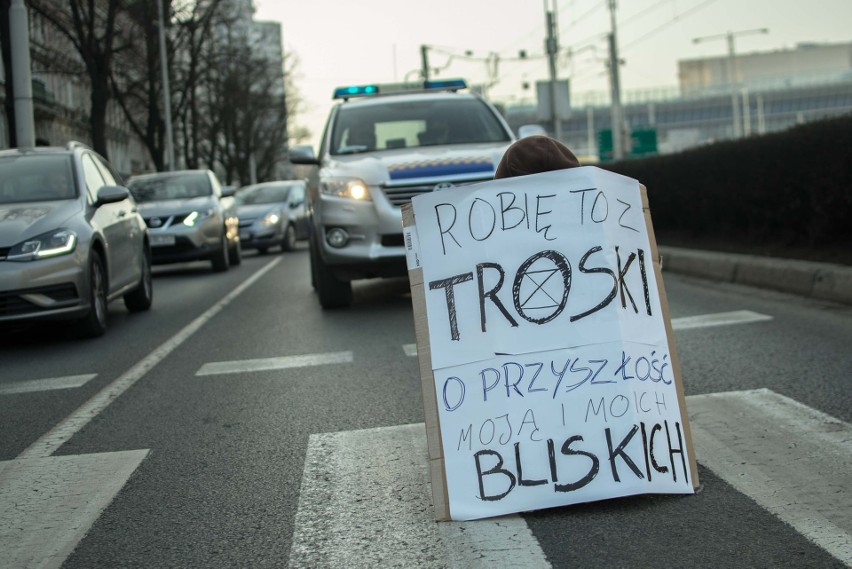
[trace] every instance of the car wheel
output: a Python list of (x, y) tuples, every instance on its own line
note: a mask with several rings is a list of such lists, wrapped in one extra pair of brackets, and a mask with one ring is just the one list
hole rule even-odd
[(132, 312), (138, 312), (147, 310), (151, 307), (153, 299), (153, 289), (150, 254), (146, 250), (142, 256), (141, 277), (137, 288), (123, 296), (124, 302), (127, 309)]
[(316, 265), (314, 260), (315, 254), (315, 246), (312, 240), (309, 243), (309, 248), (310, 252), (309, 257), (310, 264), (311, 286), (316, 293), (317, 286), (316, 269)]
[(282, 238), (281, 247), (282, 252), (286, 252), (291, 251), (295, 248), (296, 242), (296, 234), (294, 226), (292, 224), (288, 224), (285, 229), (284, 234)]
[(89, 264), (89, 301), (90, 307), (88, 313), (78, 321), (78, 330), (82, 336), (91, 338), (101, 336), (105, 333), (107, 324), (107, 283), (102, 259), (99, 254), (93, 252)]
[(229, 250), (229, 260), (231, 266), (236, 266), (240, 265), (242, 261), (241, 245), (242, 244), (238, 241), (233, 244)]
[(216, 272), (223, 272), (228, 270), (230, 265), (230, 261), (227, 237), (224, 228), (223, 231), (219, 249), (211, 261), (213, 270)]
[(353, 298), (351, 283), (347, 281), (342, 281), (337, 278), (319, 255), (318, 249), (315, 245), (311, 250), (316, 284), (316, 288), (321, 306), (325, 309), (341, 308), (351, 306)]

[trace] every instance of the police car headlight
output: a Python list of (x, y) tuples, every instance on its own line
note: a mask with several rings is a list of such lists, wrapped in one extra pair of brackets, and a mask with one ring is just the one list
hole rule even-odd
[(326, 194), (357, 200), (371, 200), (367, 186), (364, 181), (358, 178), (328, 178), (320, 183), (320, 191)]

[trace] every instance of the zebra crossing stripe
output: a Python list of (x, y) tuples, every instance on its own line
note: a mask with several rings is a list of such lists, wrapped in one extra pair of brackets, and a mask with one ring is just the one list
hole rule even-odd
[(59, 568), (89, 529), (118, 493), (149, 452), (147, 449), (107, 453), (19, 459), (0, 463), (0, 549), (3, 553), (3, 568)]
[(505, 516), (498, 519), (469, 522), (435, 523), (427, 464), (426, 434), (424, 423), (392, 427), (312, 435), (309, 441), (289, 563), (289, 567), (383, 567), (391, 560), (396, 567), (463, 567), (467, 569), (500, 567), (549, 568), (549, 563), (526, 523), (520, 516)]
[(686, 398), (697, 460), (810, 540), (847, 565), (852, 565), (852, 472), (852, 427), (848, 424), (767, 389), (691, 396)]

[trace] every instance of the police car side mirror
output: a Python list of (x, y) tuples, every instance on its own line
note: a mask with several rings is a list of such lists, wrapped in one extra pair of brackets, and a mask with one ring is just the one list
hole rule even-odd
[(308, 145), (298, 145), (291, 148), (288, 153), (288, 158), (291, 163), (296, 164), (318, 165), (319, 163), (312, 146)]

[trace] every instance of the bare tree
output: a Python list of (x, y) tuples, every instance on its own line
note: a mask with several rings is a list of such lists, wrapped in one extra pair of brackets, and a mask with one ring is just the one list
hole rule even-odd
[(216, 161), (221, 167), (225, 180), (229, 183), (250, 181), (254, 172), (258, 180), (279, 178), (278, 165), (282, 161), (287, 144), (287, 103), (285, 95), (284, 71), (281, 59), (267, 55), (264, 49), (266, 39), (255, 44), (254, 29), (246, 26), (247, 22), (236, 19), (221, 22), (217, 29), (217, 50), (211, 54), (205, 102), (210, 121), (206, 139), (210, 144), (206, 149), (209, 162)]
[(93, 148), (103, 155), (107, 157), (107, 112), (112, 93), (110, 79), (115, 53), (126, 47), (119, 42), (117, 22), (119, 14), (126, 12), (128, 5), (134, 0), (30, 0), (28, 7), (66, 37), (80, 57), (90, 84), (90, 98), (89, 121)]
[(197, 97), (203, 78), (204, 52), (216, 39), (210, 34), (220, 0), (185, 1), (153, 0), (136, 0), (127, 16), (134, 25), (127, 28), (127, 42), (135, 47), (118, 55), (119, 64), (113, 68), (112, 85), (117, 100), (132, 129), (147, 147), (157, 170), (165, 169), (166, 131), (159, 33), (158, 2), (163, 2), (163, 8), (170, 81), (170, 102), (172, 106), (174, 121), (180, 128), (175, 129), (183, 161), (190, 169), (199, 167), (199, 140), (202, 133)]
[(294, 53), (286, 53), (284, 57), (284, 79), (287, 114), (288, 134), (288, 143), (293, 144), (299, 144), (304, 142), (312, 136), (311, 130), (297, 121), (304, 111), (305, 101), (298, 88), (297, 83), (301, 76), (298, 70), (300, 63), (298, 56)]

